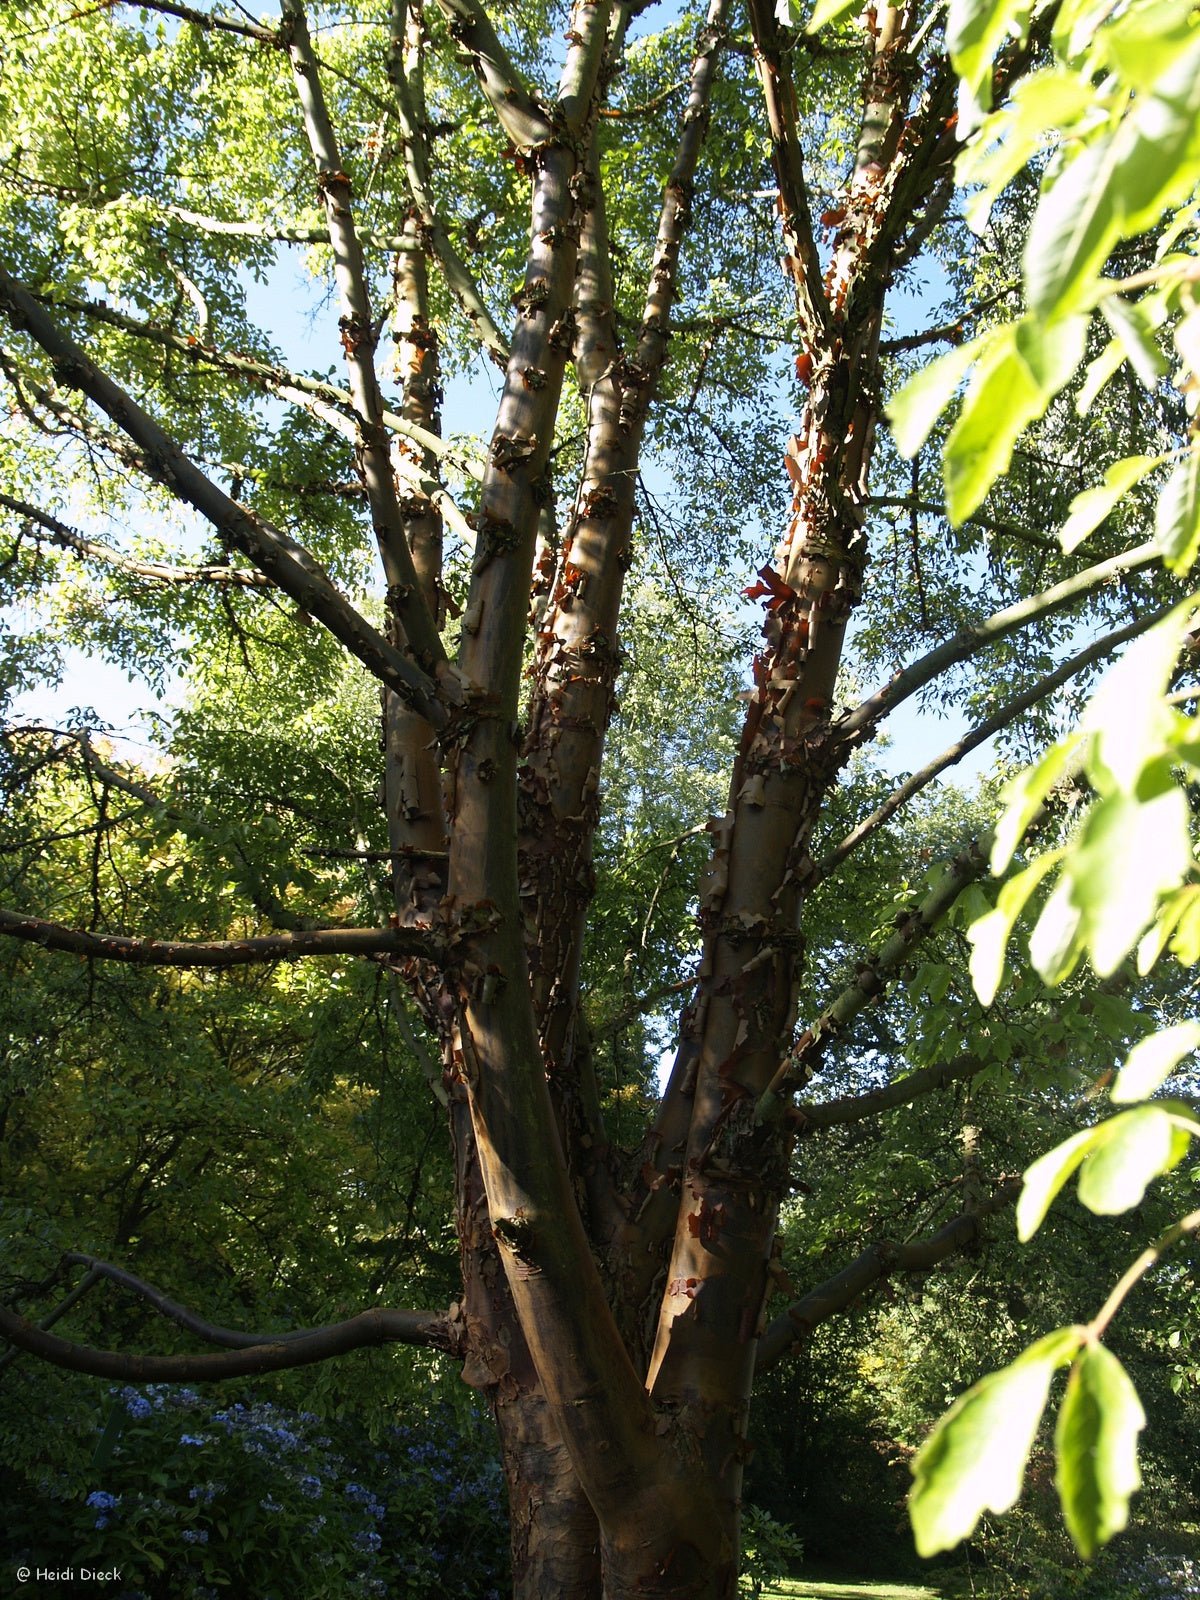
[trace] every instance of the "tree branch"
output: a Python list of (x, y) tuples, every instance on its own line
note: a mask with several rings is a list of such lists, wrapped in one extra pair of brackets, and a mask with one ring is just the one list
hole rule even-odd
[(874, 812), (864, 819), (815, 865), (813, 876), (814, 884), (822, 882), (857, 848), (892, 817), (906, 803), (942, 773), (1087, 667), (1111, 654), (1117, 648), (1148, 630), (1171, 611), (1171, 606), (1165, 606), (1110, 634), (1104, 635), (1011, 700), (899, 785)]
[(835, 736), (847, 753), (871, 735), (880, 720), (944, 671), (1013, 632), (1091, 594), (1119, 576), (1142, 570), (1161, 559), (1161, 549), (1151, 540), (1078, 573), (1047, 590), (993, 614), (981, 623), (964, 626), (950, 639), (895, 674), (892, 679), (837, 722)]
[(97, 959), (152, 966), (227, 968), (233, 966), (317, 956), (386, 954), (434, 959), (445, 954), (445, 944), (432, 931), (413, 928), (332, 928), (282, 932), (236, 940), (206, 941), (175, 941), (95, 933), (0, 908), (0, 934), (43, 945), (46, 949)]
[(953, 1082), (973, 1077), (995, 1063), (965, 1053), (951, 1061), (919, 1069), (880, 1088), (861, 1095), (839, 1097), (825, 1102), (797, 1105), (792, 1112), (797, 1134), (803, 1136), (822, 1128), (860, 1121), (908, 1104)]
[(311, 44), (302, 0), (281, 0), (288, 48), (305, 129), (316, 170), (318, 193), (325, 207), (341, 309), (340, 326), (354, 406), (359, 418), (362, 442), (357, 463), (367, 491), (377, 543), (387, 583), (387, 609), (393, 632), (405, 640), (422, 668), (431, 673), (446, 662), (445, 650), (415, 570), (404, 527), (383, 417), (383, 404), (374, 362), (378, 331), (373, 320), (366, 274), (353, 220), (351, 179), (345, 172), (322, 87), (318, 61)]
[[(508, 342), (500, 332), (467, 265), (451, 241), (445, 224), (433, 203), (428, 149), (419, 97), (404, 70), (403, 48), (393, 48), (389, 57), (389, 75), (396, 99), (408, 188), (422, 224), (428, 244), (441, 267), (446, 282), (483, 347), (502, 368), (506, 365), (509, 353)], [(403, 44), (408, 6), (392, 0), (392, 34)]]
[[(40, 303), (77, 313), (179, 352), (190, 359), (242, 377), (284, 398), (290, 389), (352, 414), (346, 420), (359, 420), (352, 393), (328, 382), (292, 372), (250, 356), (227, 351), (130, 316), (102, 303), (48, 292), (31, 295)], [(478, 464), (456, 453), (455, 448), (439, 436), (418, 427), (390, 408), (383, 408), (381, 418), (388, 430), (445, 459), (477, 481), (482, 471)], [(449, 497), (444, 485), (430, 479), (425, 492)]]
[(966, 845), (948, 864), (938, 881), (914, 910), (901, 912), (895, 919), (895, 931), (874, 956), (860, 963), (855, 979), (801, 1035), (756, 1104), (756, 1121), (769, 1122), (788, 1115), (782, 1099), (815, 1074), (829, 1047), (871, 1000), (881, 993), (919, 941), (926, 937), (968, 884), (986, 870), (991, 840), (990, 832)]
[(195, 509), (283, 591), (323, 625), (375, 676), (415, 706), (436, 727), (445, 726), (449, 715), (445, 701), (459, 695), (458, 683), (446, 673), (438, 684), (371, 626), (336, 589), (317, 561), (298, 544), (226, 495), (190, 461), (176, 442), (134, 400), (88, 358), (82, 349), (52, 321), (28, 291), (0, 267), (0, 305), (15, 328), (28, 332), (50, 357), (60, 381), (80, 389), (146, 453), (146, 472)]
[(453, 1356), (461, 1354), (461, 1336), (448, 1314), (405, 1310), (371, 1309), (344, 1321), (217, 1354), (149, 1355), (105, 1351), (64, 1339), (40, 1328), (5, 1307), (0, 1307), (0, 1335), (19, 1349), (59, 1367), (112, 1380), (144, 1383), (212, 1380), (267, 1373), (321, 1362), (357, 1349), (399, 1342), (438, 1349)]
[(276, 47), (280, 44), (280, 35), (273, 30), (223, 13), (212, 13), (181, 3), (177, 0), (114, 0), (118, 4), (124, 4), (178, 18), (207, 31), (224, 31), (245, 37)]
[(28, 503), (0, 491), (0, 504), (38, 525), (53, 544), (93, 561), (154, 583), (187, 585), (208, 583), (236, 587), (259, 588), (272, 587), (271, 581), (260, 572), (219, 565), (188, 567), (139, 560), (102, 543), (90, 539)]
[(526, 153), (554, 137), (554, 124), (546, 111), (528, 89), (501, 43), (487, 14), (478, 0), (437, 0), (447, 20), (452, 39), (469, 54), (474, 72), (502, 128), (519, 150)]
[(758, 1342), (756, 1373), (768, 1370), (786, 1356), (794, 1353), (817, 1325), (850, 1306), (868, 1287), (896, 1272), (925, 1272), (970, 1245), (982, 1232), (982, 1220), (1014, 1202), (1022, 1187), (1020, 1178), (1002, 1179), (992, 1196), (970, 1213), (962, 1213), (926, 1239), (897, 1245), (883, 1240), (872, 1245), (846, 1268), (809, 1292), (772, 1321)]

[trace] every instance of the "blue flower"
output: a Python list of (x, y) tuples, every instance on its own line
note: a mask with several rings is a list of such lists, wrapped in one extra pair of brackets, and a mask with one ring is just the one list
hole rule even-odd
[(380, 1550), (382, 1543), (381, 1537), (375, 1530), (364, 1530), (354, 1535), (352, 1541), (356, 1548), (365, 1552), (374, 1553)]
[(270, 1514), (278, 1513), (283, 1509), (282, 1505), (274, 1499), (270, 1494), (258, 1502), (261, 1510)]
[(207, 1544), (209, 1540), (209, 1531), (202, 1529), (184, 1529), (181, 1535), (183, 1541), (195, 1545)]
[(95, 1530), (103, 1530), (109, 1526), (111, 1519), (107, 1516), (101, 1515), (96, 1518), (94, 1524)]
[(136, 1389), (126, 1387), (121, 1391), (120, 1397), (123, 1402), (128, 1415), (136, 1420), (142, 1420), (151, 1415), (154, 1409), (150, 1399)]
[(302, 1494), (309, 1498), (319, 1498), (322, 1492), (321, 1478), (311, 1475), (307, 1475), (301, 1478), (299, 1486)]
[(106, 1491), (98, 1490), (90, 1492), (86, 1500), (86, 1505), (102, 1512), (114, 1509), (119, 1503), (120, 1498)]
[(210, 1436), (199, 1436), (188, 1433), (184, 1433), (180, 1437), (179, 1441), (182, 1446), (203, 1446), (212, 1441)]

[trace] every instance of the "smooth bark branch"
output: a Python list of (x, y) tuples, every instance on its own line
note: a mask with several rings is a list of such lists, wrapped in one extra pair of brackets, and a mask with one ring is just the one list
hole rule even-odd
[(316, 170), (319, 195), (325, 206), (341, 309), (339, 324), (362, 441), (358, 464), (366, 488), (387, 585), (387, 609), (397, 644), (405, 640), (423, 669), (432, 673), (446, 659), (444, 647), (412, 561), (397, 493), (375, 361), (378, 332), (373, 319), (362, 254), (355, 231), (351, 200), (351, 180), (345, 171), (322, 88), (319, 65), (309, 35), (304, 7), (300, 0), (283, 0), (282, 14), (306, 133)]
[(280, 43), (279, 34), (275, 31), (225, 13), (215, 13), (181, 3), (177, 0), (117, 0), (136, 9), (148, 10), (186, 21), (206, 31), (223, 31), (249, 38), (261, 43), (277, 47)]
[(459, 1353), (460, 1335), (446, 1313), (372, 1309), (347, 1320), (310, 1331), (220, 1353), (163, 1356), (111, 1352), (70, 1341), (38, 1327), (5, 1307), (0, 1306), (0, 1335), (15, 1347), (61, 1368), (112, 1380), (140, 1383), (211, 1380), (269, 1373), (321, 1362), (357, 1349), (400, 1343), (438, 1349), (452, 1355)]
[(850, 1306), (872, 1285), (897, 1272), (926, 1272), (964, 1249), (981, 1236), (983, 1220), (1013, 1203), (1022, 1189), (1020, 1178), (1002, 1179), (994, 1193), (968, 1214), (964, 1212), (926, 1239), (899, 1244), (880, 1241), (867, 1248), (853, 1263), (804, 1296), (771, 1322), (758, 1342), (756, 1372), (769, 1371), (781, 1359), (796, 1352), (817, 1325)]
[(1076, 600), (1087, 597), (1114, 579), (1143, 570), (1161, 560), (1161, 548), (1152, 540), (1084, 570), (1045, 591), (993, 614), (981, 623), (963, 627), (952, 638), (904, 668), (887, 683), (836, 723), (836, 740), (847, 753), (872, 735), (879, 722), (924, 686), (952, 666), (1019, 629), (1053, 614)]
[(0, 492), (0, 505), (37, 524), (43, 536), (59, 547), (73, 552), (81, 557), (155, 584), (176, 585), (209, 584), (259, 589), (272, 586), (270, 580), (260, 572), (219, 565), (192, 567), (139, 560), (107, 545), (89, 538), (64, 524), (60, 520), (22, 500)]
[(458, 686), (449, 678), (439, 685), (372, 627), (337, 590), (308, 551), (225, 494), (193, 464), (178, 445), (135, 401), (92, 362), (82, 349), (53, 322), (32, 296), (0, 267), (0, 306), (16, 328), (29, 333), (52, 360), (59, 380), (85, 393), (145, 454), (145, 469), (153, 478), (199, 512), (280, 589), (322, 624), (375, 676), (415, 706), (437, 727), (449, 720), (444, 697), (455, 698)]
[(769, 1122), (786, 1115), (785, 1097), (815, 1074), (828, 1050), (869, 1001), (881, 993), (913, 950), (934, 928), (969, 883), (986, 871), (991, 842), (990, 831), (969, 844), (948, 863), (937, 883), (914, 909), (897, 914), (894, 933), (875, 954), (860, 962), (855, 980), (804, 1030), (757, 1103), (755, 1115), (758, 1122)]
[(521, 875), (530, 885), (536, 931), (532, 967), (534, 998), (561, 1119), (576, 1130), (568, 1146), (582, 1152), (592, 1177), (593, 1223), (607, 1236), (623, 1221), (619, 1209), (604, 1202), (600, 1161), (604, 1148), (598, 1091), (576, 1039), (581, 950), (594, 881), (592, 847), (599, 816), (599, 780), (619, 663), (617, 631), (626, 571), (629, 567), (638, 465), (645, 424), (668, 351), (671, 315), (695, 176), (708, 124), (708, 109), (725, 33), (726, 0), (713, 0), (697, 41), (676, 155), (664, 188), (636, 350), (622, 352), (612, 310), (615, 298), (604, 204), (593, 146), (594, 203), (584, 219), (574, 297), (576, 374), (587, 404), (588, 430), (584, 465), (537, 639), (521, 784)]
[(974, 1077), (994, 1063), (970, 1054), (964, 1054), (951, 1061), (916, 1070), (880, 1088), (861, 1095), (839, 1097), (828, 1101), (797, 1105), (792, 1112), (798, 1136), (804, 1136), (823, 1128), (857, 1122), (908, 1104), (953, 1082)]
[(1099, 639), (1008, 702), (899, 785), (874, 812), (869, 815), (816, 863), (813, 874), (814, 886), (832, 874), (845, 859), (922, 789), (992, 736), (1012, 724), (1020, 716), (1095, 662), (1103, 660), (1124, 644), (1146, 632), (1173, 609), (1167, 605)]
[[(140, 1298), (160, 1314), (206, 1343), (230, 1349), (244, 1349), (296, 1342), (327, 1334), (334, 1328), (347, 1327), (347, 1323), (325, 1325), (321, 1327), (269, 1333), (250, 1333), (213, 1324), (134, 1274), (116, 1265), (82, 1252), (66, 1252), (62, 1259), (65, 1265), (87, 1267), (89, 1280), (104, 1279)], [(447, 1313), (384, 1310), (379, 1313), (387, 1320), (396, 1319), (395, 1327), (418, 1334), (424, 1327), (432, 1337), (405, 1339), (401, 1342), (438, 1343), (441, 1348), (452, 1349), (451, 1324)]]
[[(205, 215), (180, 206), (164, 205), (159, 208), (164, 216), (177, 220), (204, 233), (220, 236), (260, 238), (271, 242), (305, 244), (330, 244), (330, 233), (328, 225), (278, 224), (228, 220)], [(385, 252), (412, 252), (421, 250), (420, 242), (401, 234), (382, 233), (370, 228), (358, 228), (357, 233), (360, 244)]]
[[(42, 1331), (48, 1330), (64, 1316), (98, 1284), (103, 1281), (103, 1276), (99, 1271), (91, 1270), (81, 1279), (77, 1285), (64, 1296), (52, 1310), (37, 1323), (37, 1328)], [(2, 1372), (24, 1353), (19, 1347), (12, 1345), (0, 1355), (0, 1372)]]
[(437, 0), (447, 20), (452, 39), (467, 52), (478, 81), (502, 128), (519, 150), (528, 152), (552, 139), (555, 133), (553, 120), (546, 110), (530, 92), (501, 43), (485, 10), (478, 0)]
[[(509, 344), (497, 327), (469, 267), (452, 242), (446, 226), (433, 201), (428, 144), (425, 134), (425, 113), (419, 68), (414, 68), (413, 82), (404, 67), (404, 51), (393, 48), (389, 56), (389, 78), (395, 95), (408, 188), (424, 231), (424, 238), (413, 234), (409, 247), (419, 250), (427, 244), (441, 268), (445, 280), (481, 345), (501, 367), (507, 366)], [(409, 7), (403, 0), (393, 0), (391, 12), (393, 37), (402, 41), (410, 26)], [(419, 62), (420, 48), (414, 44), (409, 51)], [(418, 31), (422, 25), (418, 14), (415, 25)]]
[(175, 941), (95, 933), (0, 908), (0, 934), (36, 943), (47, 949), (97, 959), (152, 966), (220, 968), (317, 956), (370, 955), (385, 954), (437, 958), (446, 948), (437, 936), (426, 930), (403, 928), (338, 928), (314, 929), (219, 941)]

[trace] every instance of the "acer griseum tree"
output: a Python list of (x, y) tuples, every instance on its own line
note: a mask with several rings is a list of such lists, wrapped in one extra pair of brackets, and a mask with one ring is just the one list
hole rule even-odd
[[(440, 1311), (381, 1309), (270, 1341), (214, 1327), (118, 1266), (81, 1257), (90, 1278), (116, 1281), (221, 1350), (172, 1356), (97, 1350), (0, 1310), (0, 1332), (21, 1349), (73, 1370), (130, 1381), (260, 1374), (391, 1341), (441, 1350), (492, 1405), (511, 1499), (517, 1595), (729, 1597), (734, 1591), (748, 1406), (754, 1378), (886, 1274), (929, 1268), (972, 1242), (1015, 1184), (974, 1174), (960, 1212), (927, 1238), (871, 1245), (832, 1279), (768, 1315), (775, 1230), (795, 1139), (904, 1105), (987, 1064), (971, 1054), (911, 1072), (897, 1059), (867, 1094), (792, 1102), (985, 863), (986, 848), (970, 840), (819, 1014), (796, 1016), (809, 896), (823, 882), (852, 897), (854, 854), (947, 765), (1051, 696), (1154, 619), (1140, 602), (1099, 637), (1071, 635), (963, 738), (819, 850), (813, 835), (849, 759), (901, 705), (959, 665), (1121, 585), (1118, 612), (1155, 554), (1143, 544), (1085, 565), (1025, 526), (1041, 582), (920, 651), (894, 618), (888, 681), (849, 708), (837, 688), (850, 624), (872, 583), (870, 525), (896, 510), (904, 537), (954, 548), (924, 480), (872, 479), (882, 428), (886, 361), (959, 337), (1016, 287), (976, 293), (949, 322), (900, 338), (888, 334), (889, 292), (954, 223), (955, 89), (939, 10), (879, 4), (814, 43), (756, 0), (666, 22), (691, 41), (681, 78), (639, 105), (627, 89), (648, 7), (587, 0), (563, 24), (554, 8), (487, 12), (478, 0), (311, 7), (289, 0), (267, 20), (156, 0), (140, 9), (40, 0), (7, 13), (3, 367), (11, 426), (0, 505), (26, 556), (54, 551), (148, 593), (206, 591), (235, 634), (256, 605), (287, 608), (297, 661), (325, 629), (382, 693), (381, 787), (392, 898), (371, 927), (300, 918), (268, 883), (250, 884), (245, 920), (197, 939), (59, 922), (27, 903), (0, 912), (0, 933), (69, 957), (199, 968), (349, 955), (383, 964), (406, 987), (436, 1048), (455, 1171), (463, 1293)], [(746, 334), (733, 314), (694, 316), (688, 236), (750, 214), (736, 259), (783, 272), (767, 342), (795, 362), (799, 417), (779, 442), (791, 512), (749, 595), (764, 607), (725, 813), (715, 820), (697, 907), (701, 941), (669, 1078), (636, 1150), (615, 1148), (581, 1002), (605, 741), (620, 671), (623, 588), (636, 551), (643, 441), (716, 383)], [(244, 285), (282, 245), (311, 244), (336, 297), (345, 379), (290, 368), (244, 318)], [(132, 542), (85, 530), (88, 472), (132, 503), (141, 485), (206, 528), (202, 557), (149, 560)], [(446, 348), (482, 350), (502, 373), (493, 427), (479, 461), (443, 431), (440, 361)], [(25, 731), (27, 741), (152, 804), (153, 776), (122, 769), (79, 730)], [(226, 453), (240, 426), (280, 440), (270, 492)], [(726, 194), (705, 173), (735, 133), (762, 188)], [(833, 63), (840, 102), (812, 110), (810, 78)], [(383, 329), (393, 335), (400, 398), (384, 393)], [(1001, 60), (998, 93), (1018, 78), (1037, 42)], [(682, 379), (666, 368), (676, 325), (689, 333)], [(984, 526), (1022, 534), (1012, 494)], [(500, 287), (519, 244), (522, 282), (508, 305)], [(607, 210), (641, 242), (613, 250)], [(460, 585), (447, 563), (462, 548), (471, 559)], [(296, 453), (285, 416), (310, 429)]]

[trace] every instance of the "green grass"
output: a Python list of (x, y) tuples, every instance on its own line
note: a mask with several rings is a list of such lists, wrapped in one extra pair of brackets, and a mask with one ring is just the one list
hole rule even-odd
[(778, 1586), (764, 1591), (763, 1600), (938, 1600), (938, 1592), (927, 1587), (891, 1584), (882, 1582), (848, 1583), (794, 1579), (781, 1581)]

